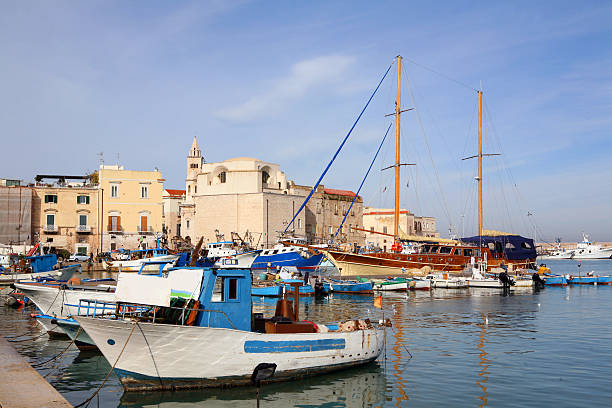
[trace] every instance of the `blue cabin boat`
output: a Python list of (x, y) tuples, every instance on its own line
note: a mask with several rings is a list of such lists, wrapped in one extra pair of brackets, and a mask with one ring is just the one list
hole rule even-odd
[(260, 254), (255, 259), (251, 265), (251, 269), (256, 272), (258, 271), (275, 270), (284, 266), (289, 267), (295, 267), (302, 272), (315, 270), (323, 260), (324, 254), (320, 252), (314, 253), (308, 251), (302, 248), (294, 247), (288, 247), (277, 245), (275, 248), (262, 250)]

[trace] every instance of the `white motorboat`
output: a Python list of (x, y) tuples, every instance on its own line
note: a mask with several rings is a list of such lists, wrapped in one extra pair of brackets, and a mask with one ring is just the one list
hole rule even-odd
[(453, 276), (447, 273), (442, 273), (440, 274), (433, 274), (426, 276), (425, 280), (426, 279), (430, 280), (432, 288), (436, 288), (455, 289), (467, 288), (468, 286), (466, 279), (462, 277)]
[(473, 268), (472, 277), (466, 279), (467, 285), (470, 288), (484, 288), (507, 289), (513, 290), (529, 288), (534, 288), (535, 282), (531, 279), (510, 279), (512, 283), (509, 285), (505, 285), (498, 277), (489, 277), (482, 273), (483, 267), (479, 265), (479, 268)]
[(607, 259), (612, 257), (612, 247), (604, 247), (598, 244), (591, 242), (587, 234), (583, 233), (583, 241), (577, 244), (577, 247), (574, 251), (573, 259)]

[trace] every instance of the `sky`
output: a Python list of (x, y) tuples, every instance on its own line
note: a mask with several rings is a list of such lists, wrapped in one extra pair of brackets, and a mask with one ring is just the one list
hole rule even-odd
[[(579, 241), (584, 230), (594, 241), (611, 241), (612, 160), (612, 4), (602, 1), (496, 2), (224, 1), (4, 1), (0, 3), (0, 134), (3, 154), (0, 163), (0, 177), (30, 180), (37, 174), (83, 174), (97, 169), (102, 155), (105, 164), (120, 164), (132, 170), (162, 170), (166, 188), (184, 188), (185, 157), (195, 135), (208, 163), (245, 156), (279, 164), (291, 181), (313, 186), (396, 55), (403, 56), (401, 107), (415, 109), (401, 115), (401, 162), (416, 164), (402, 168), (401, 205), (417, 215), (436, 216), (440, 234), (474, 235), (477, 231), (476, 160), (460, 160), (477, 152), (477, 89), (484, 90), (484, 152), (502, 154), (484, 158), (484, 228), (517, 233), (550, 242), (560, 237), (564, 242)], [(326, 187), (356, 191), (392, 118), (384, 116), (394, 110), (396, 69), (394, 65), (323, 181)], [(393, 183), (391, 170), (380, 171), (394, 162), (394, 132), (393, 127), (360, 193), (369, 207), (393, 207)]]

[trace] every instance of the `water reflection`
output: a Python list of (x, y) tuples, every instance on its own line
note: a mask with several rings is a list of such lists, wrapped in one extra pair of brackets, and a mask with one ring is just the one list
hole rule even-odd
[(410, 399), (405, 390), (406, 382), (403, 376), (402, 359), (408, 357), (403, 355), (403, 351), (405, 351), (405, 347), (403, 343), (403, 337), (404, 333), (403, 329), (404, 321), (402, 314), (404, 309), (404, 305), (397, 303), (392, 303), (393, 310), (395, 311), (393, 318), (393, 333), (394, 343), (392, 348), (393, 360), (393, 375), (395, 379), (395, 384), (399, 393), (396, 398), (395, 405), (397, 407), (402, 407), (402, 401), (407, 401)]
[(477, 386), (481, 388), (482, 394), (477, 397), (482, 401), (479, 407), (483, 407), (487, 405), (488, 395), (486, 384), (488, 380), (489, 368), (490, 361), (486, 358), (488, 354), (485, 347), (488, 322), (488, 318), (483, 312), (482, 317), (482, 323), (477, 325), (481, 330), (477, 347), (479, 354), (479, 360), (478, 364), (480, 368), (478, 375), (478, 379), (476, 382)]
[[(268, 384), (262, 388), (262, 407), (299, 407), (303, 408), (310, 407), (372, 407), (382, 405), (385, 399), (385, 382), (384, 375), (378, 364), (374, 363), (363, 367), (305, 379), (289, 383)], [(174, 407), (179, 406), (183, 408), (196, 407), (231, 407), (254, 406), (254, 400), (256, 393), (256, 389), (252, 387), (240, 387), (242, 388), (197, 390), (173, 392), (124, 393), (120, 401), (120, 407)]]

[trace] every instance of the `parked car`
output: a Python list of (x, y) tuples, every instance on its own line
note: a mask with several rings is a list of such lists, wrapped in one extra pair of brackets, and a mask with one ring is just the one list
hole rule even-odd
[(68, 259), (69, 262), (84, 262), (89, 260), (89, 256), (87, 255), (76, 253), (74, 254), (72, 254)]

